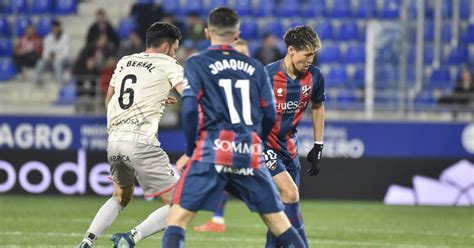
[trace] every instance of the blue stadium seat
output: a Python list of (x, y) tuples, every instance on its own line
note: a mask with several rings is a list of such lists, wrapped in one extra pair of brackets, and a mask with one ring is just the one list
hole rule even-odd
[(459, 65), (465, 63), (467, 63), (469, 59), (469, 51), (467, 47), (463, 46), (459, 46), (454, 48), (449, 52), (448, 59), (448, 64), (453, 65)]
[(13, 45), (11, 40), (9, 39), (2, 39), (4, 40), (0, 40), (0, 57), (9, 57), (13, 55)]
[(333, 0), (333, 3), (332, 8), (326, 9), (327, 11), (327, 16), (339, 18), (347, 17), (351, 17), (352, 11), (351, 1), (349, 0)]
[(203, 39), (198, 41), (196, 47), (198, 51), (202, 51), (206, 49), (210, 46), (210, 44), (209, 40), (205, 39)]
[(448, 68), (439, 68), (441, 69), (437, 69), (433, 70), (431, 75), (430, 82), (427, 87), (434, 88), (445, 88), (450, 87), (451, 83), (451, 79), (450, 72)]
[(345, 59), (343, 60), (347, 63), (365, 63), (365, 46), (362, 44), (352, 44), (348, 46), (348, 47), (345, 54)]
[(8, 21), (6, 17), (0, 17), (0, 36), (4, 37), (12, 35), (11, 34), (11, 30), (10, 23)]
[(28, 11), (28, 7), (27, 0), (6, 0), (4, 8), (4, 12), (9, 14), (18, 13), (22, 14), (23, 13), (27, 13)]
[(305, 25), (307, 24), (304, 19), (292, 19), (292, 20), (289, 25), (289, 27), (294, 27), (298, 26)]
[(61, 15), (65, 15), (77, 13), (77, 0), (56, 0), (55, 11), (55, 13)]
[(122, 39), (126, 39), (131, 31), (132, 31), (136, 28), (136, 24), (134, 19), (131, 17), (125, 17), (120, 20), (118, 30), (118, 34), (121, 40)]
[(460, 15), (461, 19), (468, 19), (470, 16), (470, 5), (472, 1), (470, 0), (461, 0), (461, 4), (460, 2), (461, 8), (460, 6), (461, 10)]
[(42, 37), (46, 36), (49, 32), (51, 29), (52, 23), (52, 19), (49, 17), (41, 17), (36, 24), (36, 30), (38, 34)]
[(135, 3), (138, 4), (153, 4), (154, 2), (154, 0), (135, 0)]
[(335, 39), (338, 40), (348, 41), (349, 40), (354, 40), (358, 39), (359, 35), (358, 32), (358, 28), (357, 23), (352, 21), (353, 22), (348, 22), (342, 23), (339, 27), (338, 31), (335, 36)]
[(415, 107), (418, 105), (425, 105), (423, 106), (429, 105), (433, 105), (436, 103), (436, 99), (434, 96), (432, 91), (420, 91), (415, 97)]
[(320, 22), (316, 24), (314, 28), (317, 33), (322, 40), (332, 40), (333, 38), (333, 31), (332, 26), (330, 22), (322, 21), (320, 21)]
[(203, 1), (201, 0), (186, 0), (182, 8), (184, 12), (184, 14), (188, 14), (192, 12), (196, 12), (201, 14), (202, 15), (207, 15), (207, 11), (204, 7)]
[(52, 0), (34, 0), (36, 1), (32, 1), (32, 4), (30, 9), (30, 13), (35, 14), (42, 14), (51, 13), (53, 9), (53, 7)]
[(259, 35), (262, 36), (267, 32), (272, 32), (276, 37), (281, 38), (283, 37), (284, 33), (283, 23), (279, 22), (282, 20), (275, 19), (274, 20), (267, 22), (265, 26), (263, 28), (263, 32), (259, 32)]
[(224, 6), (228, 6), (228, 1), (226, 0), (209, 0), (209, 2), (205, 9), (206, 9), (206, 12), (211, 12), (209, 11), (217, 7)]
[(406, 86), (409, 88), (413, 87), (416, 83), (416, 68), (413, 66), (407, 66), (406, 77)]
[(452, 38), (452, 34), (451, 23), (442, 25), (441, 38), (442, 41), (448, 43), (446, 42), (450, 42)]
[(365, 87), (365, 69), (361, 68), (359, 68), (355, 70), (352, 81), (351, 82), (353, 87), (357, 88), (361, 88), (360, 89)]
[(175, 0), (162, 0), (162, 7), (166, 13), (179, 13), (180, 11), (181, 5), (180, 7), (180, 2)]
[(383, 18), (398, 18), (400, 14), (401, 4), (400, 0), (384, 0), (382, 10), (380, 14), (380, 17)]
[(77, 96), (76, 91), (76, 87), (75, 82), (73, 82), (63, 86), (60, 90), (58, 94), (58, 98), (57, 99), (54, 103), (56, 105), (69, 104), (73, 104), (76, 100)]
[(354, 17), (361, 18), (371, 18), (376, 16), (377, 11), (377, 7), (376, 0), (359, 0), (354, 11)]
[(429, 64), (433, 63), (434, 57), (434, 53), (433, 49), (434, 49), (432, 45), (428, 45), (424, 46), (424, 64)]
[(297, 16), (301, 14), (300, 9), (301, 4), (297, 1), (287, 0), (282, 0), (276, 7), (275, 14), (279, 17), (287, 17), (285, 18), (293, 17)]
[(251, 15), (251, 11), (253, 6), (251, 0), (240, 0), (234, 2), (234, 6), (233, 6), (237, 13), (241, 16), (247, 16)]
[(245, 39), (251, 39), (256, 37), (258, 33), (258, 26), (256, 21), (254, 20), (242, 20), (240, 30), (241, 30), (241, 34), (240, 36)]
[(254, 15), (261, 17), (265, 16), (269, 16), (273, 15), (276, 5), (276, 1), (274, 0), (257, 0), (257, 4), (255, 6), (254, 11)]
[(319, 17), (323, 16), (326, 9), (326, 5), (324, 0), (308, 0), (306, 4), (302, 4), (301, 10), (301, 14), (305, 17), (312, 18)]
[(343, 67), (332, 67), (325, 77), (325, 86), (331, 88), (342, 88), (347, 87), (348, 79), (348, 75), (346, 69)]
[(347, 90), (341, 89), (343, 90), (338, 90), (336, 98), (337, 103), (336, 105), (338, 109), (347, 110), (356, 109), (357, 107), (356, 103), (361, 101), (357, 97), (356, 93), (352, 90)]
[(14, 31), (17, 36), (22, 36), (24, 33), (25, 29), (28, 25), (32, 23), (31, 19), (27, 17), (17, 17), (14, 28), (15, 29)]
[(442, 9), (441, 7), (442, 13), (442, 17), (445, 18), (450, 18), (452, 17), (453, 9), (453, 5), (452, 0), (442, 0), (441, 3)]
[(5, 81), (9, 80), (15, 76), (16, 74), (16, 70), (13, 62), (11, 58), (4, 58), (0, 59), (0, 81)]
[(467, 29), (465, 37), (463, 37), (463, 40), (466, 42), (470, 43), (474, 43), (474, 24), (470, 24)]
[(253, 40), (248, 40), (248, 45), (250, 54), (253, 56), (256, 51), (261, 45), (261, 40), (259, 39), (251, 39)]
[(434, 37), (434, 23), (432, 22), (426, 22), (424, 25), (424, 40), (427, 41), (433, 41)]
[(321, 50), (319, 60), (322, 62), (320, 63), (325, 63), (340, 62), (341, 57), (341, 53), (340, 49), (338, 45), (325, 45)]

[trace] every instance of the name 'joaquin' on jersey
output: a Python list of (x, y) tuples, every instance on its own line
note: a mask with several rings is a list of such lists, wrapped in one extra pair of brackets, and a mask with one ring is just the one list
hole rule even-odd
[(192, 158), (194, 160), (228, 166), (260, 168), (262, 151), (261, 130), (262, 108), (274, 103), (274, 98), (269, 81), (268, 74), (261, 63), (238, 52), (229, 46), (212, 46), (207, 50), (188, 59), (185, 69), (185, 88), (183, 97), (192, 96), (197, 97), (199, 117), (198, 136)]

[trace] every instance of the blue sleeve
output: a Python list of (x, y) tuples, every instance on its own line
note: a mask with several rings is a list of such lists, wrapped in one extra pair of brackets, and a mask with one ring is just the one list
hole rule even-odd
[(197, 97), (201, 88), (201, 80), (198, 73), (199, 67), (195, 62), (193, 58), (189, 58), (186, 64), (185, 68), (184, 89), (182, 99), (183, 102), (182, 113), (183, 126), (185, 134), (186, 144), (186, 155), (190, 157), (192, 154), (196, 145), (195, 143), (198, 129), (198, 108)]
[(262, 120), (262, 140), (266, 140), (272, 129), (275, 123), (276, 119), (276, 112), (275, 99), (271, 82), (267, 71), (262, 65), (261, 70), (262, 79), (258, 81), (262, 82), (261, 83), (260, 88), (260, 100), (263, 117)]
[(186, 156), (191, 157), (195, 148), (196, 144), (195, 144), (198, 128), (198, 115), (197, 98), (192, 96), (183, 97), (182, 117), (185, 135), (186, 145)]
[(325, 85), (324, 78), (320, 70), (318, 73), (317, 72), (313, 81), (311, 100), (316, 103), (320, 103), (325, 101)]

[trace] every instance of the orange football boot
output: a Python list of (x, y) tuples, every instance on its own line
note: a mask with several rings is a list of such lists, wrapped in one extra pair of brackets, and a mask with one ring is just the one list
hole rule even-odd
[(216, 223), (211, 220), (208, 221), (208, 222), (202, 225), (193, 227), (195, 228), (192, 229), (197, 232), (213, 232), (217, 233), (224, 232), (226, 229), (226, 225), (224, 224), (220, 224)]

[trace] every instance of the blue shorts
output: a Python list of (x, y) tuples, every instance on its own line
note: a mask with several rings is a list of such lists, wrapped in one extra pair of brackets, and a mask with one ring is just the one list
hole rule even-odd
[(205, 162), (192, 161), (187, 164), (186, 168), (178, 182), (177, 186), (173, 195), (173, 204), (180, 204), (181, 207), (194, 212), (200, 210), (214, 211), (220, 202), (221, 197), (224, 190), (245, 202), (248, 207), (252, 212), (256, 212), (264, 214), (280, 212), (284, 209), (283, 205), (276, 187), (273, 182), (270, 174), (264, 165), (258, 170), (250, 168), (245, 168), (221, 166)]
[(301, 167), (298, 155), (293, 159), (282, 159), (274, 150), (268, 149), (264, 152), (265, 164), (269, 170), (272, 177), (273, 177), (284, 171), (288, 171), (291, 177), (299, 189), (300, 183), (300, 171)]

